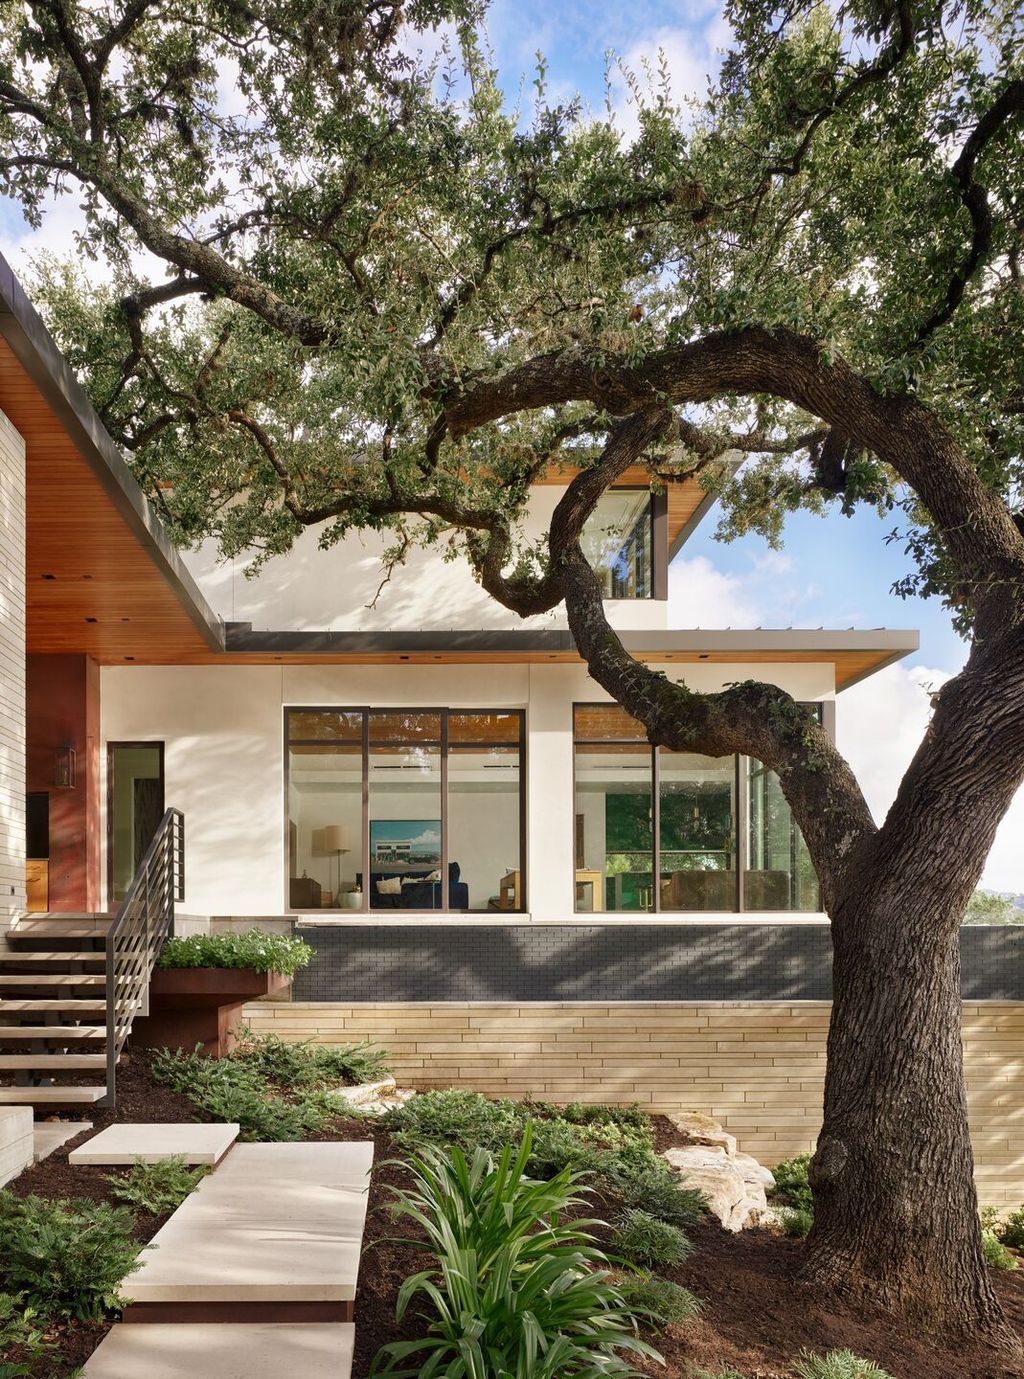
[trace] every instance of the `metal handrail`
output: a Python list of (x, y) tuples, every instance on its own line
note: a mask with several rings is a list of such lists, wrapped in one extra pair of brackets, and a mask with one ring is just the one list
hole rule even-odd
[(173, 925), (175, 903), (184, 900), (184, 815), (177, 809), (167, 809), (139, 865), (106, 937), (106, 1093), (104, 1105), (114, 1105), (117, 1063), (134, 1021), (146, 1001), (152, 970)]

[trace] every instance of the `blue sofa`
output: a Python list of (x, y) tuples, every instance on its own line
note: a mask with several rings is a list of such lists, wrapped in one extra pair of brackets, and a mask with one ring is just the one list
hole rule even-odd
[[(385, 909), (404, 910), (440, 909), (442, 905), (442, 886), (440, 881), (431, 882), (425, 879), (437, 868), (421, 867), (411, 867), (402, 869), (393, 868), (387, 871), (371, 871), (369, 908), (373, 910)], [(453, 910), (469, 910), (468, 885), (460, 880), (460, 866), (458, 862), (450, 862), (448, 867), (449, 887), (449, 907)], [(420, 877), (425, 878), (410, 885), (403, 885), (401, 895), (379, 894), (377, 882), (384, 879), (393, 879), (397, 877)], [(357, 873), (357, 882), (362, 886), (363, 876)]]

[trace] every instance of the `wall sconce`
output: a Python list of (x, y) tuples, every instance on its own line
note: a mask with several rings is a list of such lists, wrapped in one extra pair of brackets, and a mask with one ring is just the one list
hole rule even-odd
[(66, 744), (56, 750), (55, 781), (56, 788), (71, 789), (76, 787), (77, 780), (76, 771), (76, 752), (72, 744)]

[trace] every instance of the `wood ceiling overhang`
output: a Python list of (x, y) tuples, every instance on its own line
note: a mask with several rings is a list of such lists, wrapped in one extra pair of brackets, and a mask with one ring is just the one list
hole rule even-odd
[(185, 656), (216, 652), (223, 648), (223, 625), (206, 603), (103, 425), (6, 262), (0, 256), (0, 407), (26, 443), (26, 648), (29, 653), (84, 653), (105, 664), (153, 660), (172, 661)]

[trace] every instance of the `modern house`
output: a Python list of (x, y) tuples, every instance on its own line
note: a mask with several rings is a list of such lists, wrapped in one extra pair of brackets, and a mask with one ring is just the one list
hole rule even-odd
[[(715, 759), (657, 749), (587, 675), (560, 611), (522, 622), (487, 598), (463, 564), (419, 550), (382, 585), (382, 539), (354, 534), (325, 553), (311, 531), (253, 579), (209, 550), (177, 552), (7, 265), (0, 265), (0, 703), (0, 927), (26, 912), (101, 913), (118, 909), (166, 807), (182, 811), (187, 842), (182, 914), (218, 924), (298, 926), (318, 950), (289, 1003), (254, 1012), (257, 1023), (325, 1038), (381, 1038), (410, 1077), (426, 1086), (458, 1082), (557, 1098), (614, 1096), (715, 1111), (767, 1160), (813, 1139), (828, 999), (829, 942), (812, 866), (774, 775), (750, 758)], [(610, 617), (630, 652), (698, 689), (756, 676), (782, 686), (834, 728), (837, 694), (918, 647), (913, 631), (674, 629), (668, 620), (668, 566), (711, 506), (696, 483), (678, 483), (653, 496), (640, 470), (605, 495), (587, 530), (588, 553), (605, 582)], [(964, 956), (966, 998), (1024, 1001), (1020, 948), (974, 929)], [(539, 534), (569, 477), (555, 473), (534, 489), (528, 520)]]

